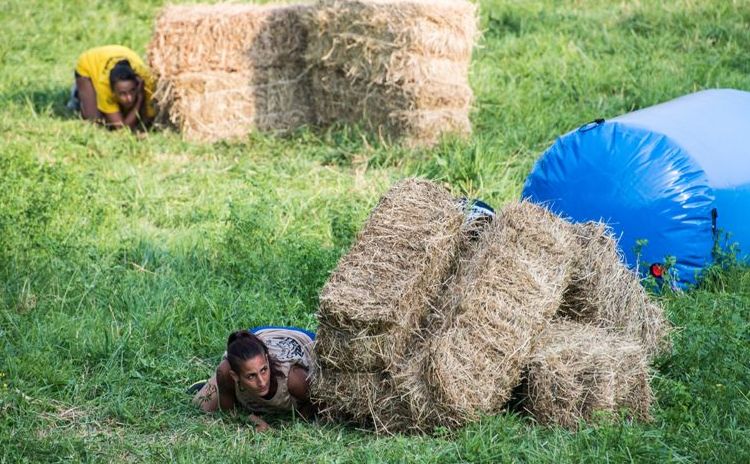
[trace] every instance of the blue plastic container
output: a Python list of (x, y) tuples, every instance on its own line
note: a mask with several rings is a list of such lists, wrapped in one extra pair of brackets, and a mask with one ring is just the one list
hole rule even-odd
[(609, 224), (620, 238), (619, 243), (628, 264), (636, 266), (636, 242), (644, 238), (648, 244), (641, 249), (640, 261), (648, 265), (663, 262), (667, 255), (676, 258), (675, 270), (680, 283), (694, 282), (700, 270), (712, 262), (712, 249), (716, 239), (723, 245), (722, 232), (730, 233), (729, 243), (737, 243), (740, 248), (739, 258), (747, 260), (750, 249), (750, 92), (723, 89), (702, 91), (606, 121), (600, 120), (583, 126), (559, 138), (539, 159), (525, 182), (522, 197), (547, 205), (553, 211), (577, 221), (601, 220)]

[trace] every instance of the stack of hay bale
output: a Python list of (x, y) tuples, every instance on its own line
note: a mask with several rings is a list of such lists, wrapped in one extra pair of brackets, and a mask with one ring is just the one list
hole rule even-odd
[(408, 347), (434, 302), (452, 265), (457, 248), (460, 229), (463, 223), (463, 213), (446, 190), (427, 181), (407, 180), (393, 187), (372, 212), (351, 251), (341, 261), (321, 294), (316, 351), (321, 366), (315, 387), (318, 398), (330, 408), (328, 412), (335, 416), (344, 416), (362, 422), (372, 419), (372, 424), (381, 430), (400, 429), (408, 415), (408, 406), (396, 394), (392, 375), (403, 362)]
[(634, 417), (644, 420), (649, 418), (649, 407), (652, 397), (648, 372), (649, 360), (669, 348), (669, 325), (660, 306), (650, 300), (636, 275), (624, 265), (614, 237), (604, 224), (590, 222), (571, 226), (578, 244), (570, 282), (553, 322), (537, 342), (526, 367), (527, 377), (525, 388), (528, 394), (525, 407), (542, 423), (558, 424), (571, 428), (599, 413), (617, 414), (619, 408), (627, 408)]
[(327, 405), (332, 415), (375, 427), (379, 431), (424, 431), (439, 426), (455, 427), (502, 410), (517, 387), (526, 392), (525, 407), (542, 422), (573, 427), (598, 412), (616, 413), (625, 406), (637, 417), (647, 419), (651, 397), (647, 361), (662, 349), (668, 327), (660, 307), (649, 301), (636, 276), (625, 267), (607, 230), (593, 224), (573, 225), (537, 206), (525, 202), (508, 206), (479, 234), (467, 235), (455, 203), (446, 192), (423, 181), (410, 180), (396, 186), (375, 209), (350, 254), (342, 260), (321, 294), (320, 327), (317, 344), (322, 374), (313, 387), (313, 397)]
[[(500, 410), (510, 398), (512, 390), (521, 382), (523, 368), (534, 341), (557, 311), (570, 278), (570, 265), (573, 261), (575, 240), (568, 223), (544, 209), (527, 202), (507, 207), (483, 234), (474, 254), (459, 270), (456, 278), (443, 296), (451, 307), (447, 312), (450, 318), (442, 330), (429, 335), (426, 376), (434, 394), (435, 403), (448, 408), (451, 416), (463, 422)], [(477, 379), (469, 384), (466, 379)]]
[(159, 79), (155, 97), (163, 114), (190, 140), (211, 141), (243, 137), (253, 130), (286, 131), (308, 123), (312, 118), (309, 96), (310, 84), (304, 59), (307, 42), (307, 28), (304, 23), (311, 7), (302, 5), (274, 6), (220, 4), (169, 6), (163, 9), (156, 22), (155, 32), (148, 50), (149, 62)]
[(324, 127), (339, 122), (356, 124), (412, 145), (430, 145), (445, 133), (469, 134), (471, 130), (468, 115), (473, 95), (468, 83), (468, 69), (477, 31), (476, 6), (464, 0), (323, 0), (317, 5), (244, 5), (234, 4), (167, 6), (159, 15), (148, 53), (150, 65), (159, 79), (155, 98), (161, 110), (190, 140), (209, 141), (242, 137), (254, 130), (281, 132), (313, 123)]
[(308, 61), (313, 68), (312, 81), (314, 110), (317, 124), (325, 126), (338, 122), (356, 123), (385, 135), (403, 138), (410, 144), (432, 144), (444, 133), (468, 134), (471, 130), (468, 114), (473, 95), (468, 83), (468, 69), (477, 32), (476, 6), (463, 0), (323, 0), (313, 12), (309, 36)]

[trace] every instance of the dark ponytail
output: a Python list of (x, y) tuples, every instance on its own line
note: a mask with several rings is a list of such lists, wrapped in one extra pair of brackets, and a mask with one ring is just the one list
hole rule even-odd
[(138, 77), (128, 60), (124, 59), (117, 62), (114, 66), (110, 72), (109, 79), (110, 83), (110, 87), (113, 88), (117, 82), (124, 81), (132, 81), (137, 82)]
[(278, 365), (278, 361), (270, 354), (267, 347), (263, 341), (254, 334), (246, 330), (239, 330), (230, 334), (227, 343), (227, 359), (233, 371), (238, 374), (240, 373), (240, 362), (262, 355), (267, 355), (272, 378), (283, 376)]

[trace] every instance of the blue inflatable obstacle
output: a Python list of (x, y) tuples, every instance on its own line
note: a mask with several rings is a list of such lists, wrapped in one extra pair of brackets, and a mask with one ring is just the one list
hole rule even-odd
[(693, 283), (701, 269), (711, 262), (713, 243), (725, 243), (720, 234), (729, 233), (729, 242), (739, 245), (741, 259), (747, 259), (750, 248), (750, 92), (731, 90), (706, 90), (606, 121), (598, 120), (560, 137), (538, 160), (524, 185), (523, 197), (545, 204), (553, 211), (577, 221), (601, 220), (609, 224), (620, 238), (620, 246), (629, 265), (636, 266), (637, 241), (644, 239), (648, 242), (641, 250), (640, 262), (657, 275), (666, 256), (677, 259), (673, 268), (679, 283)]

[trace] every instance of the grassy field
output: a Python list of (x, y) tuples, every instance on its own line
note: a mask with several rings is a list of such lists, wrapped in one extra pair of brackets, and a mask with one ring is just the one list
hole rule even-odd
[(229, 330), (261, 324), (292, 324), (314, 329), (317, 293), (379, 196), (397, 179), (417, 174), (446, 183), (457, 194), (475, 195), (498, 206), (517, 197), (534, 160), (559, 135), (597, 117), (610, 117), (703, 88), (726, 87), (750, 90), (750, 1), (482, 0), (480, 7), (484, 35), (472, 66), (472, 85), (476, 92), (475, 135), (470, 141), (447, 141), (432, 150), (410, 151), (375, 141), (349, 129), (324, 134), (302, 131), (284, 139), (258, 135), (240, 143), (205, 146), (183, 142), (175, 132), (153, 133), (144, 140), (91, 127), (73, 118), (64, 109), (76, 55), (90, 46), (118, 42), (144, 52), (160, 2), (4, 0), (0, 13), (0, 441), (0, 462), (94, 461), (269, 462), (750, 462), (750, 270), (737, 266), (714, 271), (697, 290), (660, 296), (677, 330), (673, 353), (658, 360), (653, 384), (657, 395), (653, 423), (624, 423), (574, 432), (537, 426), (531, 420), (511, 414), (489, 417), (462, 430), (423, 437), (378, 437), (346, 427), (310, 425), (292, 419), (275, 422), (273, 433), (257, 436), (241, 417), (200, 415), (191, 406), (184, 386), (208, 375), (217, 362)]

